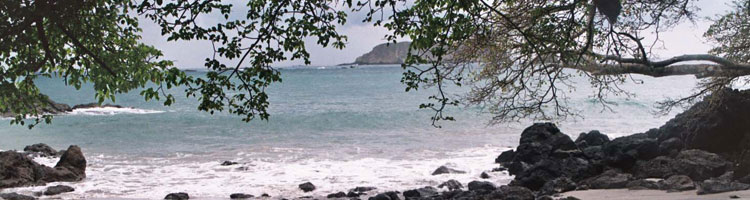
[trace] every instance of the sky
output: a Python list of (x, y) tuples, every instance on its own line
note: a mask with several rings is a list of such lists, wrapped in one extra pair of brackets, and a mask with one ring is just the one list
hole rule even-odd
[[(387, 42), (384, 37), (389, 31), (382, 27), (377, 27), (370, 24), (361, 22), (364, 17), (362, 13), (350, 13), (347, 24), (338, 28), (341, 33), (349, 37), (345, 49), (324, 48), (315, 44), (315, 39), (307, 39), (307, 49), (311, 56), (311, 66), (328, 66), (352, 62), (359, 56), (370, 51), (376, 45)], [(700, 0), (695, 4), (701, 10), (697, 13), (700, 18), (694, 23), (687, 22), (677, 26), (669, 31), (661, 33), (660, 38), (663, 42), (655, 52), (657, 59), (679, 55), (705, 53), (711, 48), (711, 44), (702, 36), (712, 22), (705, 17), (714, 17), (719, 14), (725, 13), (730, 7), (731, 0)], [(153, 45), (162, 50), (166, 59), (175, 61), (175, 65), (179, 68), (203, 68), (204, 59), (212, 54), (211, 43), (207, 41), (187, 41), (167, 42), (165, 37), (161, 36), (159, 27), (149, 22), (141, 24), (144, 30), (142, 42)], [(219, 20), (220, 16), (212, 16), (199, 19), (198, 23), (207, 25), (212, 24)], [(303, 61), (286, 61), (273, 64), (278, 67), (303, 65)], [(646, 40), (653, 40), (654, 35), (645, 35)], [(228, 61), (228, 65), (233, 65), (238, 61)], [(399, 39), (404, 42), (407, 39)], [(232, 0), (240, 2), (242, 0)]]

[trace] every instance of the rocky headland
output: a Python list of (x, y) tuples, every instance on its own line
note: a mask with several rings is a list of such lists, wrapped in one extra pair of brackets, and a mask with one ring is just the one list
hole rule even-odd
[(406, 59), (411, 42), (400, 42), (396, 43), (386, 43), (380, 44), (376, 46), (369, 52), (361, 56), (357, 57), (354, 63), (348, 63), (348, 64), (371, 65), (376, 65), (383, 64), (381, 65), (396, 64), (402, 64)]

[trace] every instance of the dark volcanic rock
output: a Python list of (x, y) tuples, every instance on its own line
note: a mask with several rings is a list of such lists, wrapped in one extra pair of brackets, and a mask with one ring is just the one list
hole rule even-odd
[(505, 163), (513, 161), (513, 160), (515, 157), (515, 151), (511, 149), (511, 150), (506, 151), (501, 153), (495, 160), (496, 163)]
[(241, 193), (235, 193), (230, 195), (230, 199), (249, 199), (254, 197), (253, 195)]
[(410, 198), (414, 198), (429, 197), (437, 195), (438, 193), (437, 189), (433, 187), (427, 186), (427, 187), (411, 190), (405, 191), (403, 192), (403, 196), (408, 199)]
[(698, 181), (706, 180), (706, 179), (719, 176), (725, 173), (732, 164), (719, 156), (719, 155), (701, 150), (694, 150), (684, 150), (679, 153), (676, 158), (677, 162), (675, 165), (675, 170), (681, 174), (687, 175), (692, 179)]
[(329, 194), (328, 193), (327, 198), (340, 198), (347, 197), (347, 193), (343, 192), (337, 192), (339, 193), (335, 193)]
[(750, 130), (750, 115), (745, 114), (750, 110), (750, 91), (726, 90), (718, 91), (713, 95), (707, 97), (702, 101), (697, 103), (687, 110), (679, 114), (659, 128), (659, 140), (665, 140), (675, 137), (685, 141), (685, 148), (690, 149), (700, 149), (716, 153), (724, 153), (741, 151), (746, 143), (743, 139), (747, 136)]
[(701, 195), (704, 194), (711, 194), (727, 192), (734, 191), (746, 190), (750, 189), (750, 184), (741, 183), (737, 181), (732, 180), (733, 172), (728, 172), (723, 175), (719, 177), (709, 179), (702, 182), (698, 184), (698, 189), (697, 194)]
[(175, 200), (185, 200), (189, 199), (189, 195), (187, 193), (181, 192), (179, 193), (171, 193), (167, 195), (164, 199)]
[(676, 155), (679, 151), (683, 149), (684, 147), (683, 141), (678, 138), (674, 137), (669, 139), (668, 139), (661, 142), (659, 146), (659, 153), (662, 155)]
[(570, 179), (566, 177), (562, 177), (555, 179), (544, 184), (540, 190), (539, 189), (540, 194), (546, 195), (550, 195), (575, 190), (577, 187), (576, 183), (574, 182)]
[(97, 103), (90, 103), (86, 104), (80, 104), (73, 106), (72, 110), (73, 109), (77, 109), (94, 108), (100, 108), (107, 107), (118, 108), (122, 108), (124, 107), (119, 105), (105, 104), (101, 105)]
[(603, 134), (596, 130), (593, 130), (588, 133), (581, 133), (575, 141), (579, 148), (584, 148), (590, 146), (598, 146), (603, 145), (609, 142), (610, 142), (610, 138), (606, 135)]
[(2, 193), (1, 195), (0, 193), (0, 198), (7, 200), (36, 200), (37, 198), (30, 196), (23, 195), (15, 193)]
[(358, 192), (366, 192), (371, 191), (377, 189), (376, 187), (367, 187), (359, 186), (361, 187), (357, 187), (351, 190), (351, 191)]
[(68, 181), (68, 182), (77, 181), (83, 180), (86, 176), (85, 171), (87, 162), (80, 148), (75, 145), (71, 145), (65, 152), (60, 159), (54, 168), (54, 170), (45, 169), (45, 176), (41, 179), (47, 182)]
[(368, 200), (400, 200), (400, 199), (397, 192), (393, 191), (388, 192), (382, 193), (381, 193), (369, 198)]
[(565, 151), (570, 150), (577, 150), (576, 144), (571, 140), (569, 136), (563, 133), (552, 123), (537, 123), (527, 128), (522, 132), (519, 144), (516, 151), (514, 162), (522, 161), (528, 163), (535, 163), (549, 157), (554, 151), (559, 150)]
[(239, 164), (238, 162), (229, 161), (225, 161), (221, 163), (221, 166), (229, 166)]
[(468, 190), (472, 191), (477, 190), (489, 190), (487, 191), (495, 190), (496, 188), (496, 187), (493, 183), (485, 181), (470, 181), (472, 182), (468, 183)]
[(640, 133), (617, 138), (603, 146), (604, 154), (608, 165), (622, 169), (629, 169), (635, 164), (637, 160), (648, 160), (658, 156), (658, 143), (656, 139), (648, 137), (648, 134)]
[(432, 175), (449, 174), (463, 174), (467, 172), (463, 171), (454, 169), (444, 166), (441, 166), (435, 170), (432, 174)]
[(75, 191), (73, 187), (62, 185), (56, 185), (58, 186), (47, 187), (43, 194), (48, 196), (55, 195), (63, 193), (71, 192)]
[(463, 188), (463, 186), (459, 181), (452, 179), (451, 179), (439, 185), (438, 184), (438, 188), (442, 188), (444, 187), (448, 189), (450, 191), (461, 189)]
[(633, 178), (631, 174), (622, 173), (615, 170), (609, 170), (595, 177), (593, 177), (584, 181), (591, 189), (610, 189), (625, 188), (627, 185)]
[(527, 188), (523, 187), (515, 186), (502, 186), (490, 194), (488, 199), (492, 199), (513, 200), (534, 200), (535, 196), (533, 192)]
[(310, 192), (315, 190), (316, 188), (312, 183), (308, 182), (301, 184), (297, 187), (305, 192)]
[(667, 178), (677, 173), (674, 168), (676, 161), (675, 159), (663, 156), (660, 156), (653, 159), (646, 161), (637, 161), (636, 165), (632, 169), (633, 174), (638, 178)]
[(605, 157), (602, 146), (589, 146), (582, 149), (582, 153), (588, 158), (594, 160), (603, 160)]
[(3, 152), (0, 152), (0, 189), (5, 188), (27, 186), (33, 185), (41, 183), (40, 179), (44, 177), (45, 168), (50, 168), (41, 165), (35, 162), (28, 157), (20, 153), (13, 151), (7, 151)]
[(682, 191), (691, 190), (695, 189), (695, 185), (693, 181), (687, 176), (683, 175), (675, 175), (668, 178), (661, 183), (661, 189), (674, 192), (675, 191)]
[(643, 179), (639, 179), (630, 182), (625, 186), (630, 190), (640, 190), (651, 189), (656, 190), (661, 189), (661, 185), (659, 182)]
[(484, 179), (488, 179), (492, 177), (486, 172), (483, 172), (480, 174), (480, 178)]
[(27, 146), (23, 149), (26, 152), (30, 152), (37, 153), (42, 156), (49, 157), (53, 157), (58, 155), (58, 151), (57, 151), (46, 144), (42, 143), (38, 143), (40, 144), (35, 144)]
[(526, 187), (532, 190), (538, 190), (546, 183), (560, 177), (568, 177), (574, 181), (583, 179), (597, 175), (601, 171), (600, 167), (596, 165), (588, 160), (581, 158), (567, 158), (569, 159), (557, 160), (556, 159), (544, 160), (539, 162), (517, 175), (512, 183), (514, 185)]

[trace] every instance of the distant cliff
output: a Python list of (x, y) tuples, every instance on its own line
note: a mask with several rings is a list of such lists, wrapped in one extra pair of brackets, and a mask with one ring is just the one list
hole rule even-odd
[(397, 43), (386, 43), (378, 45), (369, 52), (357, 58), (353, 64), (360, 64), (364, 65), (373, 64), (402, 64), (407, 56), (408, 50), (411, 42), (399, 42)]

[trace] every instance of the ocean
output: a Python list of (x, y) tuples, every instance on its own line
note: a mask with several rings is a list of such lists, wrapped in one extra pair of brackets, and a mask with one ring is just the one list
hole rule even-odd
[[(114, 103), (128, 108), (107, 108), (79, 109), (67, 114), (56, 116), (51, 124), (41, 125), (30, 130), (20, 126), (11, 126), (8, 119), (0, 119), (0, 150), (22, 150), (25, 145), (45, 143), (61, 151), (71, 145), (80, 145), (88, 161), (87, 179), (74, 183), (50, 183), (69, 185), (75, 188), (75, 192), (60, 195), (62, 199), (107, 198), (160, 199), (171, 192), (188, 192), (192, 199), (228, 198), (230, 193), (246, 193), (258, 196), (264, 193), (291, 198), (310, 195), (324, 195), (361, 186), (375, 186), (380, 191), (398, 190), (437, 185), (450, 179), (455, 179), (465, 184), (495, 167), (494, 158), (501, 152), (515, 147), (523, 129), (532, 124), (532, 120), (492, 125), (488, 124), (491, 116), (478, 107), (451, 107), (446, 111), (457, 121), (441, 122), (442, 128), (432, 127), (430, 119), (432, 112), (417, 107), (436, 91), (429, 88), (407, 93), (400, 81), (403, 69), (398, 66), (360, 66), (356, 68), (330, 67), (281, 68), (283, 82), (274, 84), (267, 90), (270, 96), (270, 120), (244, 123), (240, 117), (224, 113), (211, 114), (197, 110), (197, 99), (186, 97), (182, 88), (169, 90), (178, 98), (174, 105), (165, 108), (158, 102), (145, 102), (137, 91), (117, 96)], [(576, 90), (567, 91), (568, 102), (582, 117), (556, 121), (560, 130), (574, 138), (580, 133), (598, 129), (612, 138), (646, 131), (651, 128), (658, 128), (680, 110), (665, 115), (652, 114), (657, 101), (689, 94), (698, 81), (692, 76), (653, 78), (633, 75), (634, 80), (643, 80), (643, 84), (625, 83), (621, 87), (635, 93), (635, 97), (614, 96), (610, 100), (615, 103), (609, 111), (592, 99), (593, 91), (582, 76), (577, 78)], [(72, 105), (95, 102), (94, 94), (90, 85), (78, 90), (65, 86), (60, 78), (39, 78), (36, 82), (43, 92), (58, 102)], [(432, 176), (431, 172), (443, 164), (468, 173)], [(513, 178), (505, 172), (491, 172), (491, 180), (497, 184), (506, 184)], [(31, 193), (45, 187), (9, 188), (1, 192)], [(310, 181), (319, 189), (304, 194), (297, 185)], [(448, 88), (450, 95), (464, 95), (468, 88)], [(39, 162), (54, 166), (55, 159), (37, 158)], [(239, 165), (221, 166), (222, 161), (236, 161)], [(204, 72), (188, 72), (201, 77)]]

